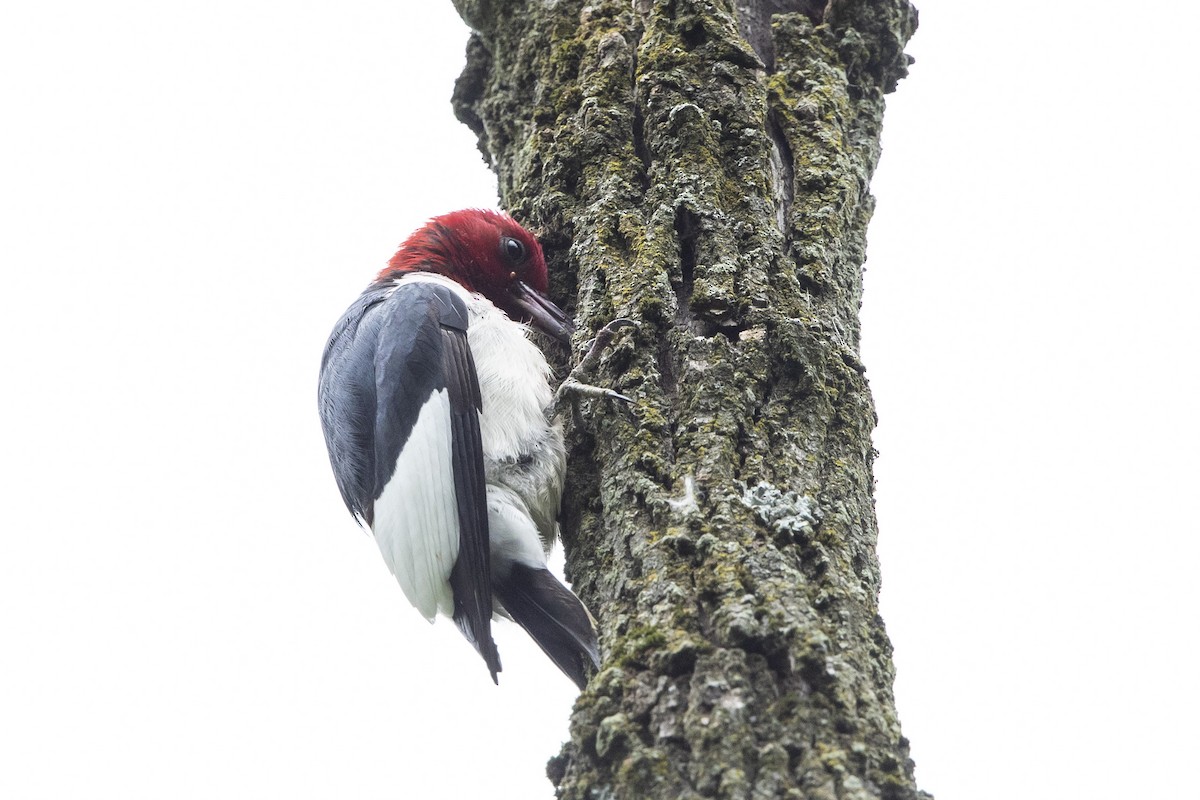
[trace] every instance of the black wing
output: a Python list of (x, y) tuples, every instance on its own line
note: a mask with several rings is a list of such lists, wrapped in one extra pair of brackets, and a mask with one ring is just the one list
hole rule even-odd
[(465, 303), (452, 289), (432, 283), (414, 282), (398, 286), (369, 289), (348, 311), (333, 332), (323, 360), (319, 394), (322, 421), (335, 475), (348, 508), (371, 526), (385, 558), (410, 601), (430, 620), (440, 606), (444, 612), (451, 596), (455, 623), (482, 655), (494, 680), (501, 664), (490, 631), (492, 604), (485, 484), (479, 421), (481, 402), (478, 381), (467, 338), (468, 315)]

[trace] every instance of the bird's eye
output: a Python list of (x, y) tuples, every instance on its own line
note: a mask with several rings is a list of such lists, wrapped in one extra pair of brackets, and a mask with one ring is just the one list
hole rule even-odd
[(511, 265), (517, 265), (523, 262), (526, 258), (528, 254), (525, 246), (520, 240), (507, 236), (500, 239), (500, 248), (501, 254)]

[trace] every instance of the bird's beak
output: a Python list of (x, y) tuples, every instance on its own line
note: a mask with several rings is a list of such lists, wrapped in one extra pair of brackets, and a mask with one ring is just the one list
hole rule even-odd
[(576, 329), (573, 323), (563, 310), (522, 281), (518, 280), (511, 284), (509, 290), (516, 304), (531, 317), (535, 327), (564, 343), (569, 343), (570, 335)]

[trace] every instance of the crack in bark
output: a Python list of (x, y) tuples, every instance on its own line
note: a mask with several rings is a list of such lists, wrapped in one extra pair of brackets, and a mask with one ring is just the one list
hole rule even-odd
[(791, 147), (779, 121), (778, 114), (770, 108), (767, 115), (767, 131), (773, 146), (771, 163), (774, 190), (773, 195), (776, 201), (776, 219), (780, 233), (786, 236), (788, 221), (791, 217), (795, 193), (795, 180), (794, 157)]
[(774, 40), (771, 31), (771, 19), (774, 15), (788, 13), (802, 13), (809, 17), (815, 25), (821, 23), (824, 19), (830, 0), (737, 0), (734, 5), (741, 33), (764, 64), (768, 72), (774, 72), (776, 59)]
[(697, 321), (691, 310), (691, 300), (694, 289), (697, 258), (697, 238), (699, 234), (699, 218), (681, 204), (676, 209), (674, 227), (677, 236), (681, 279), (676, 291), (678, 304), (677, 319), (685, 327), (690, 329)]
[(640, 25), (635, 28), (634, 41), (630, 45), (631, 53), (630, 84), (631, 88), (633, 118), (632, 137), (634, 151), (642, 165), (642, 182), (641, 187), (643, 191), (649, 191), (651, 184), (652, 159), (647, 144), (645, 134), (645, 119), (643, 109), (644, 99), (641, 95), (638, 83), (638, 48), (641, 42), (642, 30)]

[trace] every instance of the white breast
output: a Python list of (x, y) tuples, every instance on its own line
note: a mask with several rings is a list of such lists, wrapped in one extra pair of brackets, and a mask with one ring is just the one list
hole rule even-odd
[[(472, 307), (473, 317), (467, 333), (479, 380), (483, 404), (481, 431), (484, 452), (492, 459), (516, 458), (529, 450), (530, 438), (540, 438), (548, 427), (546, 412), (553, 398), (548, 382), (550, 369), (540, 350), (527, 338), (525, 326), (515, 323), (487, 300)], [(475, 316), (476, 310), (484, 312)]]

